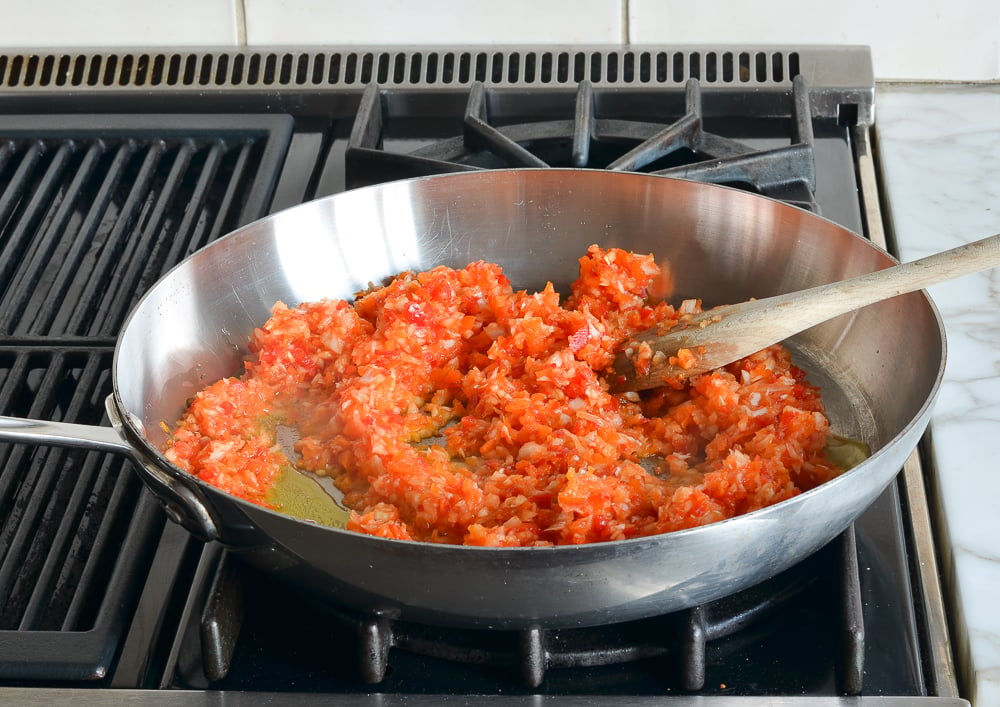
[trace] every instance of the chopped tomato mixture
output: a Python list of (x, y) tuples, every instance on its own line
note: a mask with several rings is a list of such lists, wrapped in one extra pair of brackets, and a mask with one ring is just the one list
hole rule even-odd
[(288, 460), (275, 439), (279, 424), (298, 430), (297, 467), (334, 478), (351, 510), (350, 530), (389, 538), (488, 546), (527, 546), (611, 541), (699, 526), (773, 504), (833, 478), (840, 471), (824, 454), (829, 426), (817, 388), (807, 383), (785, 349), (777, 345), (722, 369), (642, 394), (612, 395), (603, 377), (625, 337), (655, 325), (667, 326), (701, 309), (696, 301), (676, 309), (660, 299), (668, 278), (651, 256), (592, 246), (580, 262), (580, 275), (563, 303), (551, 285), (539, 292), (513, 291), (499, 266), (478, 261), (458, 270), (443, 267), (400, 275), (387, 285), (360, 293), (354, 301), (333, 300), (274, 307), (272, 318), (255, 332), (244, 375), (219, 381), (198, 394), (174, 430), (165, 454), (178, 465), (228, 493), (268, 506), (269, 492)]

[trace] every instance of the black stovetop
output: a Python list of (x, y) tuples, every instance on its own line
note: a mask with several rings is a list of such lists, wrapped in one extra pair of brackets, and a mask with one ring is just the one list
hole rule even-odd
[[(437, 55), (432, 81), (427, 53), (273, 55), (257, 56), (257, 79), (295, 82), (276, 91), (230, 84), (249, 79), (256, 55), (213, 55), (187, 73), (182, 59), (169, 86), (171, 56), (149, 55), (144, 80), (168, 84), (162, 95), (148, 86), (115, 85), (107, 57), (36, 63), (36, 83), (9, 90), (0, 126), (0, 414), (102, 424), (116, 333), (139, 295), (174, 263), (237, 226), (295, 203), (375, 181), (446, 171), (543, 164), (648, 171), (730, 184), (796, 203), (863, 233), (851, 131), (869, 117), (864, 81), (833, 99), (809, 53), (720, 52), (715, 52), (643, 52), (513, 53), (498, 71), (493, 53), (473, 52)], [(920, 600), (914, 596), (905, 504), (893, 485), (846, 535), (789, 572), (741, 596), (677, 615), (612, 628), (480, 635), (422, 626), (390, 625), (388, 665), (369, 662), (371, 619), (310, 600), (245, 565), (218, 545), (204, 545), (167, 520), (125, 461), (106, 454), (0, 445), (0, 687), (125, 689), (428, 695), (927, 695)], [(69, 91), (54, 91), (64, 63)], [(202, 80), (206, 63), (225, 80)], [(544, 659), (524, 658), (540, 643)], [(12, 68), (0, 62), (8, 88)]]

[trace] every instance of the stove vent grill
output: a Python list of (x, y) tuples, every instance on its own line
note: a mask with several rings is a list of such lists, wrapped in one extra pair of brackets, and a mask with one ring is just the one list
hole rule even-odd
[(373, 82), (386, 86), (427, 87), (467, 86), (475, 81), (494, 86), (570, 86), (586, 80), (595, 85), (629, 86), (634, 85), (682, 84), (690, 78), (697, 78), (704, 84), (789, 84), (799, 72), (800, 57), (797, 51), (758, 49), (672, 49), (660, 48), (511, 50), (478, 48), (405, 50), (385, 48), (346, 51), (294, 50), (181, 51), (177, 50), (18, 54), (0, 54), (0, 89), (160, 89), (358, 88)]

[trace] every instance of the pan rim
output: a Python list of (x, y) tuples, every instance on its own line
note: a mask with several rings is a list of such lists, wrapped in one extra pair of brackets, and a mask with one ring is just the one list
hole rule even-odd
[(224, 242), (228, 242), (252, 232), (262, 224), (285, 218), (283, 215), (333, 202), (347, 194), (362, 195), (367, 192), (431, 181), (509, 179), (525, 173), (542, 173), (557, 177), (562, 174), (585, 174), (624, 180), (664, 180), (695, 185), (700, 189), (712, 189), (738, 193), (749, 201), (763, 199), (781, 208), (800, 212), (809, 218), (825, 222), (850, 235), (894, 262), (899, 262), (892, 254), (863, 236), (823, 216), (797, 206), (735, 187), (664, 175), (630, 172), (615, 172), (586, 168), (510, 168), (424, 176), (364, 187), (321, 197), (286, 208), (250, 222), (201, 247), (163, 273), (135, 304), (126, 317), (117, 336), (112, 362), (112, 395), (128, 433), (126, 439), (155, 461), (159, 467), (181, 483), (192, 484), (210, 497), (220, 494), (241, 508), (272, 515), (283, 520), (307, 525), (381, 545), (386, 541), (403, 546), (448, 553), (488, 552), (492, 555), (519, 555), (545, 552), (574, 553), (605, 552), (608, 546), (624, 547), (655, 542), (660, 537), (694, 536), (722, 526), (759, 521), (768, 515), (800, 504), (831, 485), (839, 486), (860, 475), (885, 457), (900, 440), (911, 435), (918, 425), (922, 434), (940, 389), (947, 360), (947, 337), (940, 311), (927, 292), (920, 292), (939, 333), (941, 352), (935, 377), (924, 400), (912, 418), (865, 461), (822, 485), (770, 506), (705, 525), (654, 535), (603, 542), (572, 545), (517, 547), (487, 547), (443, 544), (424, 541), (383, 538), (334, 527), (324, 526), (240, 499), (186, 472), (169, 461), (159, 448), (148, 440), (143, 423), (125, 404), (120, 385), (120, 371), (123, 364), (121, 350), (134, 321), (159, 287), (201, 254)]

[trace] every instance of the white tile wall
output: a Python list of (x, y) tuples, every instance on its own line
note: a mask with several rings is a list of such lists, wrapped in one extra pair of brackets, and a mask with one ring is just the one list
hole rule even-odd
[(653, 45), (870, 44), (877, 78), (968, 80), (1000, 79), (1000, 2), (996, 0), (837, 0), (769, 0), (763, 4), (738, 0), (369, 0), (99, 0), (0, 0), (0, 49), (304, 45), (436, 45), (529, 44), (619, 45), (625, 43)]
[(621, 44), (627, 41), (622, 0), (330, 0), (321, 3), (298, 0), (243, 0), (246, 18), (247, 40), (250, 45), (282, 44), (466, 44)]
[(0, 47), (10, 48), (65, 47), (203, 46), (208, 45), (235, 46), (241, 41), (240, 0), (94, 0), (90, 2), (69, 0), (0, 0)]
[(996, 0), (838, 0), (834, 2), (812, 2), (808, 0), (768, 0), (764, 3), (744, 2), (692, 2), (688, 0), (627, 0), (629, 35), (632, 43), (768, 43), (859, 44), (871, 46), (876, 77), (882, 79), (1000, 79), (1000, 3)]

